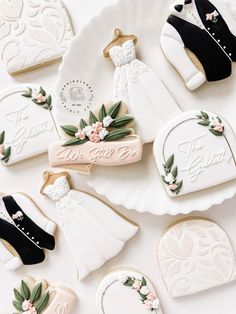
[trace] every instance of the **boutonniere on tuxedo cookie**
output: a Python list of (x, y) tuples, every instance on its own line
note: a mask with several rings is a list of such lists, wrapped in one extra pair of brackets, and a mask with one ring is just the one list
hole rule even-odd
[(218, 16), (219, 18), (219, 13), (215, 10), (211, 13), (207, 13), (206, 16), (206, 21), (208, 21), (212, 22), (216, 24), (217, 23), (219, 19)]
[(48, 284), (46, 280), (38, 281), (31, 277), (26, 277), (21, 280), (21, 284), (16, 288), (14, 290), (14, 294), (15, 298), (12, 303), (18, 314), (36, 314), (65, 313), (70, 314), (74, 307), (77, 298), (74, 292), (70, 289), (66, 287), (59, 285), (53, 286)]
[(153, 147), (154, 155), (158, 169), (168, 195), (172, 197), (186, 194), (215, 186), (236, 178), (236, 138), (233, 130), (227, 121), (215, 114), (209, 112), (196, 110), (182, 113), (170, 121), (162, 128), (155, 141)]
[(135, 134), (134, 127), (134, 118), (127, 114), (127, 110), (126, 105), (122, 102), (118, 102), (110, 105), (103, 105), (94, 111), (90, 111), (89, 115), (90, 116), (80, 120), (79, 126), (69, 125), (62, 125), (61, 128), (68, 139), (60, 143), (54, 143), (49, 146), (49, 157), (50, 165), (55, 167), (62, 166), (60, 167), (71, 165), (69, 166), (83, 165), (93, 165), (112, 166), (132, 163), (140, 160), (142, 156), (142, 144), (140, 138)]

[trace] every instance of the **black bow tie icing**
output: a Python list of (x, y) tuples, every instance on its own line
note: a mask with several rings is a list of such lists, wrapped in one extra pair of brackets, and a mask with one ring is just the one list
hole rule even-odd
[(187, 5), (192, 3), (192, 0), (185, 0), (184, 4)]
[(175, 5), (175, 9), (179, 12), (181, 12), (183, 9), (183, 5), (182, 5), (178, 4), (180, 5)]

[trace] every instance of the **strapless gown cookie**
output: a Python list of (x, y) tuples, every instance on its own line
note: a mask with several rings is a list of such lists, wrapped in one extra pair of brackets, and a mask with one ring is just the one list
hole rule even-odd
[(83, 279), (91, 272), (101, 267), (107, 261), (118, 254), (123, 248), (126, 242), (134, 236), (138, 230), (138, 226), (132, 223), (113, 210), (107, 205), (98, 199), (84, 192), (71, 189), (67, 177), (67, 173), (53, 174), (45, 172), (45, 183), (41, 192), (56, 202), (56, 208), (59, 221), (65, 237), (76, 265), (79, 280)]
[(120, 30), (115, 30), (115, 39), (108, 46), (108, 54), (116, 67), (114, 75), (113, 90), (113, 101), (115, 102), (123, 100), (127, 104), (129, 112), (134, 116), (137, 128), (137, 133), (141, 138), (144, 143), (152, 142), (163, 124), (181, 111), (165, 86), (155, 72), (145, 64), (136, 58), (135, 45), (135, 39), (130, 36), (121, 35)]
[(166, 57), (169, 61), (177, 70), (185, 81), (186, 85), (189, 90), (194, 90), (201, 86), (206, 80), (210, 82), (222, 80), (230, 76), (232, 72), (232, 62), (236, 62), (236, 21), (228, 8), (223, 1), (215, 0), (186, 0), (184, 5), (177, 1), (171, 6), (170, 14), (161, 34), (161, 47)]
[(98, 288), (97, 293), (96, 299), (97, 309), (99, 314), (117, 314), (121, 313), (126, 314), (134, 313), (139, 314), (149, 314), (147, 313), (163, 314), (161, 307), (160, 301), (151, 282), (143, 275), (139, 272), (134, 270), (125, 269), (121, 269), (110, 273), (103, 279)]
[(22, 313), (33, 314), (41, 313), (44, 314), (69, 314), (73, 311), (76, 301), (77, 297), (75, 293), (69, 288), (62, 285), (53, 285), (49, 284), (46, 280), (37, 281), (31, 277), (24, 277), (21, 281), (20, 285), (14, 289), (14, 299), (12, 303), (14, 307), (18, 314)]
[(59, 58), (64, 54), (73, 35), (72, 27), (70, 21), (66, 8), (61, 0), (14, 0), (10, 1), (4, 0), (0, 0), (0, 56), (7, 71), (12, 74), (20, 72), (41, 65)]
[(40, 263), (44, 261), (45, 257), (44, 249), (53, 250), (55, 246), (55, 240), (53, 234), (55, 231), (56, 225), (44, 216), (34, 202), (26, 195), (19, 193), (13, 193), (9, 195), (2, 195), (0, 205), (0, 238), (2, 242), (0, 242), (0, 262), (7, 270), (14, 270), (20, 267), (22, 264), (29, 265)]
[(165, 285), (169, 293), (173, 297), (181, 297), (199, 292), (228, 283), (236, 279), (236, 262), (234, 252), (228, 236), (220, 226), (213, 222), (202, 218), (189, 218), (189, 219), (177, 222), (169, 228), (167, 232), (161, 238), (157, 252), (157, 256), (160, 268)]
[(200, 111), (189, 111), (185, 112), (168, 122), (159, 133), (153, 145), (153, 150), (155, 159), (163, 185), (170, 197), (174, 197), (209, 188), (218, 185), (236, 178), (236, 137), (232, 128), (226, 120), (212, 113)]
[(5, 166), (10, 165), (47, 152), (49, 143), (58, 139), (59, 137), (51, 114), (51, 110), (53, 102), (53, 98), (49, 92), (40, 86), (31, 84), (19, 84), (1, 91), (0, 96), (0, 159)]

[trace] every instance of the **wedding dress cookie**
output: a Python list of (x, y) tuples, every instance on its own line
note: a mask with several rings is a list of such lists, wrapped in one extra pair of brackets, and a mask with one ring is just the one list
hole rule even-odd
[(137, 38), (133, 35), (122, 35), (121, 30), (117, 29), (114, 32), (114, 39), (104, 50), (104, 57), (110, 57), (116, 67), (114, 75), (113, 90), (113, 102), (123, 101), (127, 104), (129, 112), (134, 116), (137, 128), (136, 129), (137, 133), (141, 138), (144, 143), (152, 142), (163, 123), (181, 112), (178, 106), (160, 79), (152, 69), (136, 58), (135, 45)]
[(55, 231), (56, 225), (44, 216), (34, 202), (27, 196), (21, 193), (13, 193), (9, 195), (2, 194), (0, 201), (0, 238), (2, 242), (0, 242), (0, 262), (7, 270), (14, 270), (20, 267), (22, 264), (29, 265), (40, 263), (45, 259), (44, 249), (53, 250), (55, 246), (55, 240), (53, 235)]
[(161, 46), (164, 53), (168, 60), (177, 70), (185, 81), (186, 85), (189, 90), (194, 90), (203, 84), (206, 80), (210, 82), (224, 79), (230, 76), (232, 72), (232, 62), (236, 60), (236, 23), (229, 9), (222, 1), (216, 0), (185, 0), (183, 5), (181, 1), (175, 1), (170, 10), (170, 14), (161, 34)]
[(59, 138), (54, 123), (51, 113), (52, 101), (51, 95), (41, 87), (36, 85), (32, 85), (20, 84), (4, 90), (0, 93), (0, 160), (2, 160), (4, 165), (9, 165), (43, 153), (47, 152), (49, 143)]
[(68, 314), (72, 313), (77, 297), (75, 293), (70, 289), (61, 285), (49, 285), (46, 280), (38, 281), (31, 277), (25, 277), (21, 282), (20, 286), (14, 289), (14, 294), (15, 298), (13, 301), (13, 305), (18, 314), (22, 313), (33, 314), (40, 314), (38, 313), (47, 314)]
[(81, 119), (79, 126), (67, 125), (60, 126), (66, 135), (69, 137), (67, 141), (51, 143), (49, 146), (49, 162), (51, 166), (55, 167), (74, 168), (82, 172), (89, 173), (91, 165), (110, 166), (129, 164), (139, 161), (142, 156), (142, 143), (139, 137), (134, 134), (134, 126), (133, 117), (127, 114), (127, 109), (124, 103), (118, 102), (109, 106), (102, 105), (96, 114), (90, 111), (89, 118)]
[(154, 313), (163, 314), (161, 307), (160, 302), (157, 296), (154, 288), (150, 281), (144, 276), (140, 273), (134, 270), (122, 269), (124, 270), (118, 270), (111, 273), (106, 276), (98, 287), (96, 300), (98, 313), (101, 314), (117, 314), (121, 313), (126, 314), (134, 313), (139, 314)]
[(84, 192), (71, 189), (68, 180), (68, 173), (62, 173), (54, 174), (45, 171), (44, 178), (45, 182), (42, 188), (41, 193), (46, 195), (56, 202), (56, 208), (60, 226), (63, 232), (76, 265), (79, 280), (83, 279), (91, 272), (101, 267), (104, 263), (118, 254), (124, 247), (125, 243), (135, 235), (138, 230), (138, 226), (116, 212), (103, 202), (91, 195)]
[(166, 124), (158, 135), (153, 146), (155, 160), (163, 183), (167, 192), (170, 197), (178, 196), (208, 188), (231, 180), (236, 177), (236, 138), (232, 128), (227, 121), (213, 113), (194, 110), (182, 113)]
[(236, 262), (233, 250), (229, 239), (227, 235), (220, 226), (213, 222), (202, 218), (190, 218), (173, 224), (163, 236), (160, 241), (157, 253), (158, 260), (163, 279), (167, 289), (172, 297), (179, 297), (199, 292), (204, 290), (222, 285), (232, 281), (236, 279)]
[(65, 7), (61, 0), (13, 0), (9, 1), (5, 0), (0, 0), (0, 53), (2, 61), (8, 72), (12, 74), (23, 71), (30, 68), (41, 65), (59, 58), (64, 54), (73, 35), (72, 27)]

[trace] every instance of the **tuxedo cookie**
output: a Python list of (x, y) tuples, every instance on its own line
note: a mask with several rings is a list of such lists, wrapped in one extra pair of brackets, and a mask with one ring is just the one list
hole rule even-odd
[(53, 285), (49, 284), (46, 280), (37, 281), (31, 277), (26, 277), (21, 280), (21, 283), (18, 287), (14, 289), (14, 296), (13, 305), (18, 314), (23, 313), (32, 314), (43, 313), (41, 314), (64, 313), (69, 314), (73, 311), (76, 301), (77, 297), (75, 293), (70, 289), (64, 286), (60, 285)]
[(97, 293), (96, 299), (97, 309), (99, 314), (120, 314), (118, 313), (128, 314), (132, 313), (143, 314), (152, 313), (163, 314), (161, 307), (160, 301), (151, 282), (143, 275), (139, 272), (134, 270), (128, 269), (121, 269), (110, 273), (103, 279), (98, 288)]
[(161, 273), (166, 287), (169, 293), (173, 297), (180, 297), (196, 293), (228, 283), (236, 279), (236, 262), (234, 253), (229, 238), (222, 228), (214, 222), (201, 218), (188, 218), (182, 221), (178, 221), (170, 227), (162, 237), (159, 244), (157, 252), (157, 256)]
[(58, 0), (52, 1), (40, 0), (18, 0), (10, 1), (0, 0), (0, 53), (2, 61), (7, 71), (11, 74), (17, 73), (41, 65), (59, 58), (64, 54), (73, 35), (73, 31), (67, 11), (62, 1)]
[(11, 87), (4, 90), (0, 93), (0, 160), (2, 160), (3, 165), (10, 165), (35, 156), (47, 152), (49, 143), (59, 138), (51, 113), (53, 99), (49, 91), (37, 85), (29, 84), (24, 84)]
[(221, 1), (217, 0), (187, 0), (184, 4), (177, 1), (170, 7), (170, 14), (163, 28), (161, 36), (161, 46), (164, 53), (169, 62), (177, 69), (185, 82), (188, 90), (194, 90), (203, 84), (206, 80), (210, 82), (222, 80), (230, 76), (232, 72), (232, 62), (236, 62), (236, 23), (229, 8)]
[(155, 160), (165, 189), (170, 197), (175, 197), (215, 186), (236, 178), (236, 138), (233, 130), (227, 121), (213, 113), (200, 111), (187, 111), (176, 117), (165, 125), (158, 135), (154, 143), (153, 148)]

